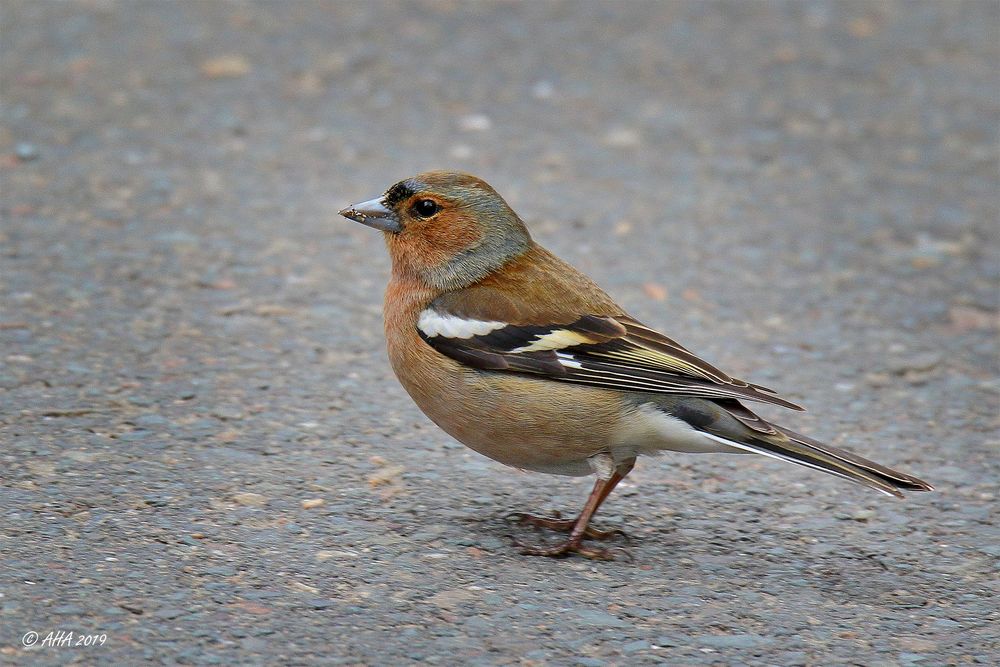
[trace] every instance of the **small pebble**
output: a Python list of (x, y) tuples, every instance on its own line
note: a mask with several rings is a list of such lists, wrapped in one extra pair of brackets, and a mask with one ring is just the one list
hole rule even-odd
[(555, 93), (554, 85), (549, 81), (545, 80), (541, 80), (532, 85), (532, 95), (535, 99), (544, 100), (552, 98)]
[(249, 73), (252, 69), (250, 63), (243, 57), (239, 55), (223, 55), (203, 61), (200, 66), (201, 74), (209, 79), (232, 78), (242, 77)]
[(233, 494), (232, 500), (238, 504), (251, 507), (260, 507), (266, 504), (268, 500), (265, 496), (257, 493), (247, 492)]
[(617, 148), (633, 148), (637, 147), (643, 142), (640, 134), (636, 129), (621, 127), (610, 129), (604, 138), (604, 144), (610, 147)]
[(486, 131), (492, 129), (492, 120), (487, 116), (483, 114), (471, 114), (463, 117), (459, 120), (459, 126), (462, 131), (470, 132), (479, 131)]
[(15, 150), (15, 154), (18, 159), (24, 162), (31, 161), (37, 159), (40, 155), (38, 148), (34, 144), (27, 142), (21, 142), (16, 145)]

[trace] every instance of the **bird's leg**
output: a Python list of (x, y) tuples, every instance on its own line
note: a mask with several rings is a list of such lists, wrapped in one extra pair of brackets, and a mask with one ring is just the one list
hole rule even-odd
[[(573, 519), (562, 519), (557, 511), (555, 517), (542, 517), (520, 512), (516, 512), (509, 515), (510, 518), (516, 518), (520, 523), (564, 533), (570, 533), (579, 522), (584, 513)], [(634, 465), (634, 459), (626, 466), (619, 467), (608, 481), (603, 483), (594, 513), (619, 482), (627, 475)], [(618, 536), (628, 538), (627, 534), (622, 529), (604, 530), (598, 529), (587, 524), (584, 531), (584, 537), (602, 541)], [(598, 479), (592, 495), (603, 480)]]
[[(520, 522), (560, 532), (570, 533), (579, 522), (584, 513), (573, 519), (562, 519), (557, 512), (555, 518), (540, 517), (518, 512), (508, 516), (516, 517)], [(596, 511), (615, 487), (634, 467), (636, 459), (632, 458), (617, 466), (600, 490), (596, 506), (593, 511)], [(621, 529), (602, 531), (587, 525), (583, 536), (599, 540), (605, 540), (615, 536), (627, 536)], [(592, 494), (598, 491), (598, 487), (602, 481), (599, 477)]]
[(537, 517), (525, 514), (519, 516), (522, 522), (563, 532), (570, 532), (568, 540), (554, 546), (537, 548), (519, 543), (523, 554), (560, 557), (575, 553), (591, 558), (607, 560), (614, 559), (609, 552), (599, 549), (592, 549), (582, 546), (582, 541), (586, 536), (600, 540), (607, 539), (617, 534), (625, 535), (622, 531), (600, 531), (589, 527), (589, 522), (593, 515), (616, 486), (634, 468), (634, 458), (619, 465), (609, 477), (603, 479), (598, 469), (598, 478), (582, 511), (576, 519), (568, 520)]

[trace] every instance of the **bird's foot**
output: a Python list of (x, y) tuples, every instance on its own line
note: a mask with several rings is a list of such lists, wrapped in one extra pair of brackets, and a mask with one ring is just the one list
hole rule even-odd
[[(557, 512), (555, 518), (545, 517), (539, 517), (525, 513), (516, 512), (508, 515), (508, 519), (515, 519), (520, 523), (564, 533), (571, 533), (577, 522), (577, 519), (562, 519)], [(618, 536), (630, 542), (628, 535), (622, 529), (600, 530), (588, 525), (583, 533), (583, 537), (589, 538), (600, 541), (605, 541)]]
[(571, 539), (551, 546), (538, 547), (526, 544), (515, 539), (514, 544), (522, 555), (541, 556), (556, 558), (565, 558), (574, 553), (586, 558), (594, 560), (611, 561), (615, 560), (615, 556), (608, 550), (584, 546), (581, 542), (582, 538)]

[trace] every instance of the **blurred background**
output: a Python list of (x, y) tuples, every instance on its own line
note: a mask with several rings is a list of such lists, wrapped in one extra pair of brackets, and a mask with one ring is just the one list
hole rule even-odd
[[(998, 452), (998, 163), (1000, 6), (995, 2), (144, 2), (3, 0), (0, 4), (0, 419), (4, 573), (0, 653), (20, 664), (66, 661), (234, 662), (619, 664), (663, 661), (687, 664), (993, 664), (997, 655), (995, 501)], [(506, 510), (575, 510), (588, 483), (516, 473), (465, 450), (426, 421), (395, 382), (384, 358), (380, 303), (389, 265), (378, 234), (335, 213), (417, 172), (438, 168), (468, 171), (488, 180), (522, 216), (537, 240), (590, 274), (639, 319), (664, 330), (731, 373), (775, 388), (812, 409), (787, 425), (929, 479), (941, 492), (894, 504), (830, 478), (763, 460), (678, 456), (643, 462), (598, 520), (630, 531), (635, 564), (525, 559), (509, 545)], [(23, 632), (59, 628), (106, 632), (110, 643), (86, 653), (22, 647)]]

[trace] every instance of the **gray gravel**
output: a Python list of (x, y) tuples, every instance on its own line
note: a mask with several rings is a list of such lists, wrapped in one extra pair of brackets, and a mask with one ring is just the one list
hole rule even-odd
[[(148, 664), (900, 665), (998, 664), (998, 283), (999, 4), (995, 2), (329, 3), (2, 1), (0, 169), (0, 440), (0, 662), (23, 665)], [(812, 408), (785, 423), (931, 480), (940, 490), (896, 502), (825, 476), (762, 459), (676, 455), (642, 462), (596, 522), (629, 529), (631, 563), (519, 557), (508, 538), (546, 539), (503, 519), (512, 510), (573, 512), (582, 504), (589, 482), (514, 472), (464, 449), (431, 425), (396, 385), (384, 357), (379, 303), (389, 267), (377, 233), (338, 218), (335, 211), (413, 173), (440, 166), (467, 170), (488, 179), (526, 219), (538, 239), (598, 279), (637, 317), (670, 333), (731, 372), (777, 388)], [(106, 635), (104, 646), (21, 646), (24, 633), (61, 631)]]

